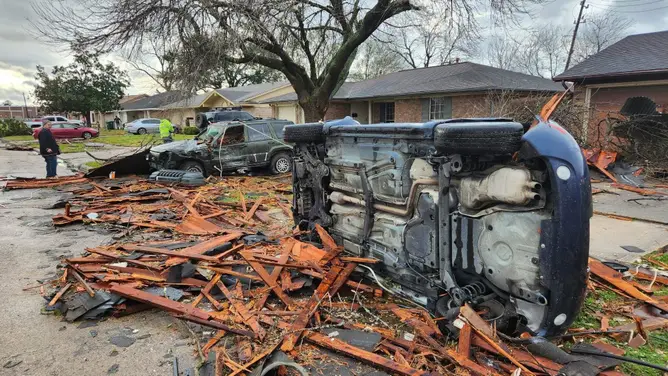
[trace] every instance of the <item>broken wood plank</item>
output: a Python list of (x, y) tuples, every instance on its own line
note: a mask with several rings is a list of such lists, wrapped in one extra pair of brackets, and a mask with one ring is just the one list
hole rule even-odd
[(250, 327), (256, 335), (259, 340), (263, 340), (266, 334), (263, 328), (259, 324), (255, 318), (250, 313), (243, 304), (239, 303), (235, 297), (231, 293), (223, 283), (220, 282), (216, 284), (230, 302), (237, 312), (240, 314), (244, 321), (244, 323)]
[[(517, 360), (528, 367), (540, 372), (546, 372), (552, 376), (556, 376), (564, 365), (559, 364), (548, 359), (537, 355), (534, 355), (522, 350), (510, 348), (509, 351)], [(491, 346), (488, 342), (479, 337), (473, 334), (471, 344), (493, 354), (499, 354), (495, 347)]]
[(622, 274), (609, 267), (597, 260), (590, 257), (589, 260), (589, 265), (591, 273), (604, 280), (610, 284), (630, 295), (634, 298), (642, 301), (664, 311), (668, 311), (668, 304), (665, 304), (645, 294), (628, 282), (622, 279)]
[[(279, 259), (279, 263), (285, 263), (289, 259), (290, 253), (294, 243), (294, 239), (290, 238), (283, 244), (283, 250), (281, 255)], [(269, 286), (273, 285), (277, 285), (277, 280), (279, 276), (283, 269), (282, 265), (274, 268), (269, 276), (270, 280), (263, 281)], [(265, 304), (269, 296), (270, 292), (266, 291), (255, 303), (254, 308), (257, 311), (261, 311)]]
[[(348, 286), (354, 291), (362, 291), (373, 294), (376, 289), (360, 282), (349, 280), (344, 283)], [(323, 279), (325, 277), (321, 273), (306, 269), (304, 270), (299, 270), (300, 273), (319, 279)]]
[(109, 291), (133, 300), (148, 304), (174, 313), (188, 315), (206, 321), (211, 316), (206, 312), (189, 305), (173, 301), (167, 298), (161, 296), (155, 295), (124, 285), (116, 284), (112, 284)]
[(251, 220), (256, 211), (262, 203), (264, 199), (264, 196), (262, 196), (257, 199), (254, 204), (249, 211), (245, 214), (244, 219), (244, 220), (248, 221)]
[(211, 320), (203, 319), (197, 316), (185, 314), (180, 315), (176, 314), (173, 316), (175, 317), (213, 328), (249, 337), (250, 338), (254, 338), (254, 333), (250, 331), (240, 329), (228, 326), (217, 321)]
[(197, 254), (184, 254), (181, 252), (175, 251), (159, 248), (144, 246), (131, 244), (124, 244), (120, 246), (123, 250), (132, 251), (137, 251), (145, 253), (149, 253), (166, 255), (183, 259), (191, 259), (201, 261), (207, 261), (213, 263), (217, 263), (218, 259), (214, 257), (210, 256), (206, 256)]
[(234, 270), (226, 268), (221, 268), (206, 266), (201, 266), (201, 268), (213, 271), (214, 272), (225, 275), (230, 275), (235, 277), (244, 278), (255, 281), (263, 281), (260, 277), (253, 275), (234, 271)]
[(279, 341), (276, 345), (271, 346), (266, 350), (263, 352), (259, 354), (246, 364), (242, 365), (242, 369), (233, 372), (228, 376), (235, 376), (241, 373), (245, 369), (247, 369), (266, 357), (272, 353), (273, 353), (280, 343)]
[(58, 291), (51, 300), (48, 304), (48, 306), (54, 306), (57, 302), (65, 293), (72, 285), (72, 283), (68, 283)]
[(292, 351), (296, 343), (299, 339), (303, 331), (306, 327), (310, 318), (317, 309), (321, 302), (339, 277), (343, 275), (341, 267), (334, 265), (327, 274), (309, 300), (306, 306), (297, 317), (292, 324), (289, 334), (284, 337), (281, 347), (282, 351), (287, 352)]
[(467, 358), (471, 357), (470, 356), (470, 352), (472, 332), (470, 324), (466, 323), (460, 330), (458, 342), (458, 346), (457, 350), (459, 354)]
[(286, 294), (283, 291), (277, 283), (275, 278), (273, 278), (269, 275), (264, 267), (259, 263), (253, 257), (250, 253), (242, 252), (239, 253), (254, 270), (267, 285), (288, 308), (289, 310), (293, 310), (296, 306), (293, 300)]
[(379, 367), (392, 373), (409, 376), (422, 375), (427, 375), (427, 372), (421, 371), (405, 365), (403, 365), (381, 356), (361, 349), (335, 338), (331, 338), (325, 335), (318, 333), (309, 333), (304, 337), (307, 341), (331, 351), (338, 352), (359, 360)]
[(95, 292), (88, 284), (85, 280), (79, 273), (79, 272), (73, 269), (72, 271), (71, 269), (71, 274), (82, 284), (84, 288), (91, 297), (95, 297)]
[(490, 325), (485, 321), (467, 304), (466, 304), (460, 308), (460, 314), (465, 320), (479, 331), (483, 332), (488, 337), (496, 339), (497, 335)]

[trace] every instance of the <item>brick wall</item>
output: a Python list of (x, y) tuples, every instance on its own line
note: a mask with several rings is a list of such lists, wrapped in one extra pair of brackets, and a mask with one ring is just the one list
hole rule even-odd
[(422, 104), (421, 99), (400, 99), (395, 101), (395, 122), (421, 122), (422, 112)]
[(350, 104), (346, 103), (330, 103), (330, 104), (325, 115), (325, 120), (329, 120), (340, 119), (351, 114), (350, 108)]
[(480, 94), (482, 95), (468, 95), (452, 97), (452, 117), (455, 118), (480, 117), (486, 117), (490, 116), (490, 108), (487, 95)]
[[(589, 119), (587, 131), (587, 142), (588, 146), (596, 148), (605, 148), (610, 146), (609, 144), (611, 137), (608, 133), (609, 129), (605, 120), (609, 117), (620, 117), (619, 112), (621, 108), (629, 97), (640, 96), (646, 96), (653, 100), (658, 106), (658, 111), (668, 113), (668, 85), (655, 85), (653, 86), (619, 87), (620, 88), (592, 88), (589, 111)], [(576, 89), (577, 96), (584, 98), (585, 87), (581, 87)]]
[(42, 116), (40, 115), (37, 107), (31, 106), (27, 107), (27, 116), (25, 116), (25, 108), (21, 106), (11, 106), (11, 112), (9, 106), (0, 106), (0, 118), (10, 118), (23, 119), (24, 117), (31, 118), (36, 118)]
[(270, 118), (274, 117), (272, 107), (268, 106), (264, 107), (244, 107), (243, 110), (248, 112), (254, 116), (256, 117), (265, 118)]

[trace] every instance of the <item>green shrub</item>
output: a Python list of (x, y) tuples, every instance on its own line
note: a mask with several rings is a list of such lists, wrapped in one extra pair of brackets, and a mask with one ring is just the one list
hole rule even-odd
[(199, 134), (200, 131), (199, 128), (195, 127), (184, 127), (183, 132), (183, 134), (188, 135), (195, 135)]
[(21, 121), (14, 119), (0, 119), (0, 137), (15, 136), (28, 135), (32, 135), (32, 131), (26, 124)]

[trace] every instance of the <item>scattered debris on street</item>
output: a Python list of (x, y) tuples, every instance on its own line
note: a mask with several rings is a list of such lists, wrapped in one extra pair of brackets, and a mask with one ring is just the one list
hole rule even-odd
[[(55, 205), (64, 211), (52, 218), (55, 227), (81, 223), (114, 232), (115, 243), (86, 249), (86, 255), (61, 260), (57, 278), (39, 284), (46, 312), (58, 312), (69, 322), (127, 315), (155, 307), (186, 321), (199, 336), (196, 353), (202, 360), (199, 375), (232, 375), (249, 374), (258, 367), (266, 372), (272, 369), (309, 374), (337, 374), (339, 368), (358, 374), (376, 371), (402, 375), (621, 375), (615, 368), (624, 362), (636, 362), (642, 369), (667, 372), (665, 364), (652, 364), (624, 356), (623, 343), (631, 347), (648, 346), (653, 332), (668, 328), (667, 264), (659, 259), (666, 249), (636, 265), (590, 260), (589, 293), (611, 292), (625, 299), (626, 306), (606, 308), (594, 314), (600, 318), (600, 328), (573, 327), (565, 334), (548, 340), (526, 334), (514, 339), (496, 330), (496, 321), (480, 318), (484, 314), (464, 305), (455, 317), (433, 318), (427, 310), (387, 292), (381, 282), (364, 279), (357, 266), (375, 263), (375, 259), (348, 257), (323, 228), (317, 227), (314, 234), (293, 230), (290, 178), (228, 177), (201, 187), (170, 186), (137, 178), (95, 179), (79, 176), (55, 179), (21, 179), (7, 182), (6, 189), (56, 188), (68, 196)], [(456, 342), (441, 331), (441, 320), (449, 320), (458, 333)]]

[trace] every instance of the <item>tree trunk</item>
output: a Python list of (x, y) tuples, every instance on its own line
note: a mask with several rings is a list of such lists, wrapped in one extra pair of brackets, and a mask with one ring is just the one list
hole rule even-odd
[(311, 101), (304, 103), (299, 103), (304, 112), (304, 122), (309, 123), (314, 122), (318, 122), (324, 120), (327, 107), (318, 104)]

